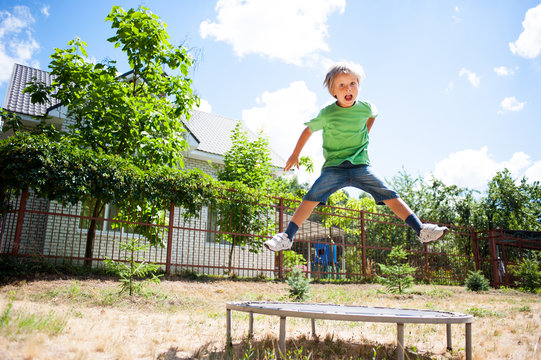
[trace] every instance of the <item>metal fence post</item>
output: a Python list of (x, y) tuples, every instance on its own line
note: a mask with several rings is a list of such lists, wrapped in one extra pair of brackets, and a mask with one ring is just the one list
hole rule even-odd
[[(283, 197), (280, 197), (278, 211), (279, 209), (279, 228), (278, 232), (283, 232), (284, 230), (283, 218), (284, 216), (284, 204)], [(278, 267), (278, 275), (279, 279), (283, 279), (283, 251), (279, 251), (276, 255), (275, 259), (276, 259)]]
[(431, 277), (429, 269), (429, 263), (428, 250), (428, 246), (425, 242), (425, 244), (423, 244), (424, 250), (424, 257), (425, 262), (424, 267), (425, 267), (424, 271), (425, 275), (425, 279), (427, 283), (430, 283)]
[(479, 244), (477, 233), (473, 227), (471, 231), (471, 232), (473, 252), (475, 266), (475, 270), (478, 271), (481, 269), (480, 263)]
[(361, 242), (362, 262), (362, 270), (363, 278), (366, 278), (366, 268), (367, 264), (366, 257), (365, 234), (365, 220), (364, 215), (365, 211), (361, 209), (360, 213), (361, 221)]
[(498, 273), (498, 256), (496, 246), (496, 230), (490, 230), (489, 235), (490, 260), (491, 266), (492, 278), (491, 285), (494, 287), (499, 288), (500, 284)]
[(29, 191), (27, 187), (22, 193), (20, 197), (20, 201), (17, 220), (13, 246), (12, 253), (13, 256), (17, 256), (19, 250), (22, 230), (25, 213), (26, 209), (26, 205)]
[(170, 206), (169, 222), (168, 227), (168, 239), (167, 244), (166, 265), (166, 275), (169, 276), (171, 271), (172, 251), (173, 227), (174, 221), (174, 214), (175, 204), (172, 202)]

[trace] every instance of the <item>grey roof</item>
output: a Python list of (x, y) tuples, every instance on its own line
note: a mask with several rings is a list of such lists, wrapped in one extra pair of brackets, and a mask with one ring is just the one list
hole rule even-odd
[[(226, 153), (232, 146), (231, 136), (231, 132), (239, 121), (233, 119), (197, 110), (193, 110), (189, 120), (184, 122), (188, 131), (195, 137), (198, 142), (197, 150), (211, 154), (222, 155)], [(278, 154), (270, 150), (271, 161), (274, 166), (282, 168), (285, 166), (285, 162)], [(242, 124), (243, 130), (248, 134), (248, 139), (252, 141), (257, 139), (257, 135), (249, 130)]]
[(13, 70), (10, 82), (7, 91), (4, 104), (4, 108), (9, 111), (22, 115), (37, 116), (46, 115), (47, 109), (58, 104), (57, 99), (52, 99), (52, 103), (42, 104), (32, 104), (30, 94), (22, 93), (27, 84), (36, 80), (44, 83), (50, 85), (53, 79), (52, 75), (48, 72), (23, 65), (15, 64)]

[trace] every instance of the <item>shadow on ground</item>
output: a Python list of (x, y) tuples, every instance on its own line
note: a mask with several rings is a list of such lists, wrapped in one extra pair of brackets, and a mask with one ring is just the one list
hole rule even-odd
[[(392, 345), (384, 345), (368, 342), (356, 343), (338, 339), (328, 336), (324, 339), (316, 338), (309, 338), (303, 335), (295, 339), (287, 339), (285, 360), (316, 360), (368, 359), (372, 360), (391, 359), (396, 359), (396, 347)], [(190, 360), (194, 359), (217, 360), (236, 360), (245, 359), (270, 360), (277, 359), (279, 352), (277, 339), (269, 338), (258, 341), (244, 340), (235, 344), (230, 348), (214, 348), (211, 344), (204, 345), (191, 354), (186, 353), (172, 347), (166, 352), (159, 355), (157, 360)], [(448, 353), (443, 354), (423, 354), (416, 352), (412, 349), (406, 348), (404, 358), (408, 360), (461, 359), (460, 355)]]

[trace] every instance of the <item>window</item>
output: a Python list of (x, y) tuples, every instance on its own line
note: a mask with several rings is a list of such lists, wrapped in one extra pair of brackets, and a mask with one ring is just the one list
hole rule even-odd
[[(98, 215), (96, 225), (96, 231), (112, 231), (124, 233), (134, 233), (134, 226), (129, 226), (128, 228), (124, 227), (120, 227), (121, 221), (117, 218), (119, 214), (119, 209), (114, 205), (106, 204)], [(88, 230), (90, 226), (92, 214), (93, 207), (90, 202), (85, 202), (82, 204), (81, 215), (82, 217), (79, 224), (79, 228), (83, 230)]]
[[(219, 231), (219, 227), (217, 224), (218, 216), (218, 212), (208, 207), (207, 216), (207, 225), (206, 229), (208, 230), (206, 234), (206, 242), (215, 244), (217, 242), (217, 238), (221, 235), (217, 232)], [(228, 241), (222, 238), (218, 243), (221, 245), (228, 245), (229, 243)]]

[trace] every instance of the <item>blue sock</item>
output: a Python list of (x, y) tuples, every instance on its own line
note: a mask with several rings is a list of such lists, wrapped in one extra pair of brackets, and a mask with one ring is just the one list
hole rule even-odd
[(421, 222), (416, 215), (412, 213), (412, 214), (408, 216), (405, 220), (406, 224), (412, 228), (417, 234), (418, 235), (420, 234), (421, 228), (422, 223)]
[(294, 223), (295, 222), (290, 221), (285, 232), (290, 240), (291, 241), (293, 241), (293, 237), (294, 237), (299, 228), (299, 226)]

